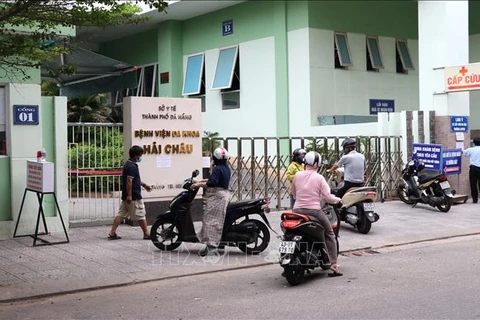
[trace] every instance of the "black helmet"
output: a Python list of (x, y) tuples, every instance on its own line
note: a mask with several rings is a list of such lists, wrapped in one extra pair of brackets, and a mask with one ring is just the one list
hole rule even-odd
[(292, 154), (292, 160), (297, 162), (302, 163), (304, 162), (304, 159), (306, 152), (304, 149), (300, 148), (295, 148)]
[(347, 154), (351, 151), (355, 149), (356, 145), (356, 140), (350, 138), (346, 138), (342, 143), (342, 147), (344, 151), (345, 154)]
[(343, 148), (350, 147), (355, 147), (356, 145), (356, 141), (354, 139), (348, 138), (346, 139), (342, 142), (342, 146)]

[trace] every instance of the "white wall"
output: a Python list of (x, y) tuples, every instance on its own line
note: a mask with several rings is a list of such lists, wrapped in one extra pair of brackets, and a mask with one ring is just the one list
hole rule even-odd
[[(470, 91), (470, 112), (469, 123), (470, 129), (480, 129), (480, 91)], [(470, 63), (480, 62), (480, 34), (470, 36), (469, 47), (469, 59)]]
[[(317, 125), (317, 116), (326, 115), (369, 115), (369, 99), (395, 99), (395, 111), (410, 110), (418, 109), (418, 71), (414, 70), (405, 75), (396, 73), (396, 57), (395, 38), (379, 37), (379, 46), (384, 66), (379, 72), (366, 71), (366, 34), (347, 33), (352, 62), (354, 64), (346, 70), (334, 69), (334, 32), (329, 30), (310, 29), (310, 44), (311, 98), (311, 124)], [(418, 41), (409, 40), (408, 45), (414, 66), (418, 69)]]
[(220, 90), (210, 90), (220, 49), (209, 50), (205, 52), (206, 84), (206, 111), (202, 115), (202, 122), (203, 130), (219, 132), (222, 137), (253, 136), (276, 136), (276, 102), (275, 79), (275, 54), (274, 37), (260, 39), (239, 44), (240, 70), (240, 108), (232, 110), (223, 110)]

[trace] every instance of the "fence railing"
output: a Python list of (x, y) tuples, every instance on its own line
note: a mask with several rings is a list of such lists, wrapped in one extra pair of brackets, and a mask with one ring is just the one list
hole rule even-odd
[[(69, 175), (70, 221), (112, 219), (117, 212), (119, 204), (121, 168), (124, 162), (123, 135), (123, 124), (75, 123), (68, 123), (69, 155)], [(262, 197), (272, 198), (272, 205), (279, 209), (289, 207), (289, 184), (286, 178), (286, 171), (291, 159), (292, 150), (300, 146), (307, 150), (316, 150), (332, 164), (339, 159), (342, 153), (341, 143), (345, 137), (245, 137), (240, 138), (207, 138), (210, 151), (220, 144), (226, 147), (231, 155), (230, 164), (232, 170), (231, 187), (234, 192), (233, 201)], [(402, 159), (400, 144), (400, 137), (356, 137), (359, 151), (365, 155), (367, 162), (366, 176), (368, 185), (376, 186), (379, 194), (378, 200), (389, 199), (394, 193), (401, 175)], [(326, 167), (321, 167), (318, 172), (325, 174)]]

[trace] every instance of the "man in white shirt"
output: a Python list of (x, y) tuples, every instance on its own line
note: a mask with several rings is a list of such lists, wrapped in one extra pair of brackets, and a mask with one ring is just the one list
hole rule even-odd
[(471, 194), (473, 203), (478, 203), (478, 198), (479, 192), (478, 188), (480, 181), (480, 138), (474, 138), (473, 140), (474, 146), (463, 151), (464, 155), (470, 158), (470, 164), (469, 177), (471, 190)]

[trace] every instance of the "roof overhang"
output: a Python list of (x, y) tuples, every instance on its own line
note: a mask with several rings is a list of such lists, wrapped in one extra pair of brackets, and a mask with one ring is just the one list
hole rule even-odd
[[(58, 56), (56, 60), (43, 63), (41, 70), (42, 79), (56, 83), (61, 89), (62, 95), (66, 95), (69, 99), (79, 96), (91, 95), (96, 93), (116, 91), (135, 87), (137, 79), (136, 74), (137, 67), (132, 65), (79, 47), (70, 47), (70, 53)], [(72, 74), (58, 74), (54, 71), (61, 69), (64, 65), (72, 65), (76, 71)]]

